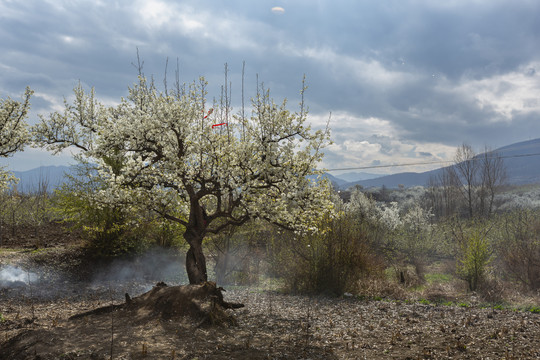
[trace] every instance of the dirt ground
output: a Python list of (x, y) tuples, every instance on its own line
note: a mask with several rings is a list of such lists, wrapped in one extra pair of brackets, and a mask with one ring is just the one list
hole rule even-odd
[(224, 293), (226, 301), (245, 303), (245, 308), (228, 311), (238, 320), (236, 325), (208, 326), (189, 318), (165, 320), (160, 316), (140, 318), (120, 308), (70, 320), (71, 316), (100, 307), (125, 303), (125, 292), (133, 297), (150, 290), (157, 279), (134, 280), (115, 282), (94, 282), (65, 274), (77, 252), (57, 244), (39, 256), (30, 249), (0, 249), (0, 266), (12, 265), (27, 269), (38, 263), (40, 271), (39, 279), (0, 284), (0, 359), (324, 359), (540, 359), (540, 314), (490, 308), (431, 305), (398, 301), (366, 301), (351, 297), (339, 298), (296, 296), (260, 289), (241, 288), (229, 289)]

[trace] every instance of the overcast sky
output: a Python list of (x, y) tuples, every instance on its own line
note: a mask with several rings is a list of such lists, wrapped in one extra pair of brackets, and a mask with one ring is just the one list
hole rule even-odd
[[(144, 72), (161, 82), (169, 57), (169, 77), (174, 79), (174, 68), (179, 61), (181, 81), (189, 82), (204, 74), (215, 97), (222, 83), (224, 63), (229, 63), (233, 91), (233, 105), (240, 103), (242, 61), (246, 62), (246, 95), (254, 94), (257, 73), (279, 103), (286, 96), (292, 109), (297, 104), (303, 73), (310, 88), (305, 95), (314, 127), (322, 127), (331, 113), (332, 144), (327, 150), (323, 166), (329, 169), (451, 160), (457, 147), (465, 141), (478, 151), (487, 146), (492, 148), (540, 137), (540, 1), (534, 0), (387, 0), (273, 0), (148, 0), (144, 1), (0, 0), (0, 97), (20, 98), (27, 84), (35, 91), (29, 122), (37, 122), (37, 115), (61, 109), (64, 97), (70, 98), (74, 87), (79, 82), (88, 87), (95, 87), (98, 97), (107, 104), (114, 104), (127, 93), (127, 87), (136, 81), (137, 47), (144, 62)], [(68, 154), (54, 158), (39, 149), (29, 149), (2, 163), (14, 170), (25, 170), (42, 165), (65, 164), (71, 160)], [(389, 173), (432, 169), (433, 165), (362, 170), (368, 172)]]

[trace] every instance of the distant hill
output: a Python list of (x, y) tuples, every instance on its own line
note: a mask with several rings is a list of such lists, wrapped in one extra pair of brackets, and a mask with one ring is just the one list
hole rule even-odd
[(379, 177), (382, 175), (378, 174), (369, 173), (361, 172), (349, 172), (343, 174), (335, 175), (336, 178), (343, 180), (346, 182), (353, 182), (358, 181), (367, 180)]
[[(342, 174), (335, 176), (329, 173), (324, 173), (323, 177), (327, 178), (333, 185), (337, 189), (347, 188), (349, 183), (356, 181), (370, 179), (381, 175), (376, 174), (362, 173), (356, 173), (352, 172), (348, 173)], [(316, 180), (317, 176), (308, 176), (309, 179)]]
[(540, 139), (536, 139), (517, 143), (495, 150), (503, 156), (508, 176), (508, 183), (517, 185), (540, 182)]
[[(334, 176), (328, 173), (325, 173), (321, 176), (327, 178), (333, 185), (336, 188), (340, 188), (346, 184), (348, 183), (348, 182), (340, 178)], [(317, 175), (309, 175), (308, 178), (316, 181), (318, 177)]]
[(40, 186), (40, 184), (46, 184), (48, 191), (52, 191), (61, 185), (65, 181), (64, 177), (66, 173), (70, 173), (73, 171), (73, 167), (67, 166), (41, 166), (41, 167), (25, 171), (13, 171), (14, 176), (19, 179), (17, 186), (18, 191), (27, 193), (36, 191)]
[[(516, 143), (496, 149), (494, 152), (498, 153), (503, 159), (507, 173), (507, 183), (513, 185), (520, 185), (532, 183), (540, 183), (540, 138), (532, 140)], [(386, 186), (388, 188), (396, 188), (401, 184), (406, 187), (421, 186), (427, 185), (431, 177), (441, 175), (445, 168), (443, 168), (421, 173), (407, 172), (384, 176), (372, 179), (350, 182), (339, 186), (342, 190), (355, 185), (360, 185), (365, 188)]]
[(388, 188), (397, 188), (401, 185), (407, 187), (411, 187), (420, 185), (423, 186), (427, 184), (432, 172), (434, 176), (436, 172), (442, 171), (438, 169), (438, 170), (431, 172), (420, 173), (408, 172), (401, 173), (383, 176), (377, 178), (353, 182), (345, 184), (341, 186), (342, 189), (350, 187), (356, 185), (360, 185), (365, 188), (374, 187), (382, 187), (383, 185)]

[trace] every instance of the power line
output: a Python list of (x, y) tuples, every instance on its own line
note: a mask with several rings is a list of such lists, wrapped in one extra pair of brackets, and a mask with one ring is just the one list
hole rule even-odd
[[(360, 170), (382, 168), (401, 167), (405, 166), (428, 165), (438, 164), (453, 163), (454, 161), (447, 160), (445, 161), (441, 160), (439, 161), (416, 162), (414, 163), (392, 164), (384, 165), (377, 165), (357, 167), (340, 168), (332, 169), (327, 169), (326, 172), (334, 171), (355, 170)], [(497, 157), (503, 159), (510, 158), (517, 158), (524, 157), (539, 156), (540, 153), (534, 153), (530, 154), (524, 154), (499, 156)], [(487, 157), (490, 158), (497, 158), (495, 157)]]
[(452, 161), (433, 161), (429, 162), (425, 162), (407, 163), (400, 164), (378, 165), (369, 166), (357, 167), (353, 167), (343, 168), (329, 169), (325, 171), (331, 171), (352, 170), (360, 170), (367, 169), (384, 168), (397, 167), (406, 166), (421, 165), (440, 164), (445, 163), (449, 163)]

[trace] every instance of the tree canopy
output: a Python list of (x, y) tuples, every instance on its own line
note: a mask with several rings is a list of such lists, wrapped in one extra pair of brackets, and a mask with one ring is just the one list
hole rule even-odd
[(64, 111), (41, 117), (41, 122), (33, 128), (35, 144), (56, 152), (72, 146), (81, 150), (79, 157), (96, 164), (99, 176), (108, 184), (95, 195), (102, 201), (119, 203), (137, 202), (145, 205), (169, 220), (182, 224), (185, 228), (184, 237), (190, 247), (185, 260), (190, 283), (199, 283), (207, 280), (206, 263), (202, 250), (202, 241), (208, 233), (217, 233), (230, 226), (238, 226), (253, 218), (263, 219), (289, 229), (308, 231), (321, 216), (332, 208), (329, 198), (330, 187), (326, 180), (312, 181), (307, 176), (320, 173), (316, 168), (323, 155), (321, 149), (329, 143), (329, 129), (314, 131), (306, 123), (307, 114), (303, 99), (297, 112), (288, 111), (286, 99), (279, 105), (270, 98), (270, 92), (260, 85), (252, 102), (250, 117), (244, 116), (244, 109), (237, 114), (232, 114), (227, 86), (219, 101), (207, 102), (206, 81), (202, 78), (188, 85), (176, 85), (175, 89), (159, 91), (153, 82), (140, 75), (137, 83), (130, 87), (128, 98), (122, 98), (117, 106), (106, 107), (97, 100), (93, 89), (88, 93), (79, 85), (74, 89), (75, 99), (72, 105), (66, 101)]
[[(29, 102), (33, 92), (30, 88), (26, 88), (22, 102), (10, 98), (0, 99), (0, 157), (8, 157), (12, 155), (16, 152), (22, 150), (29, 140), (28, 126), (26, 120), (30, 106)], [(0, 170), (0, 188), (5, 187), (7, 183), (14, 178), (7, 173)]]

